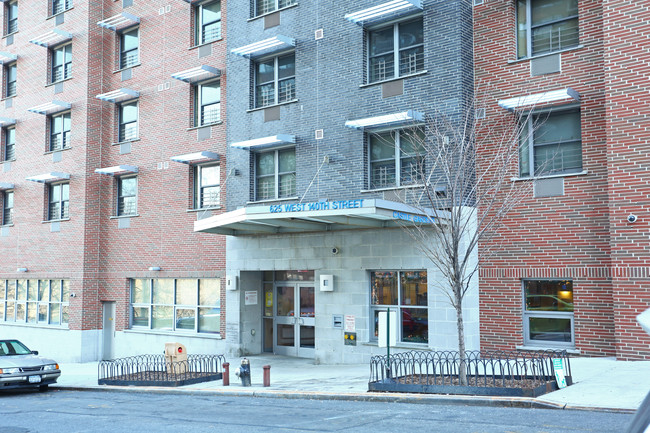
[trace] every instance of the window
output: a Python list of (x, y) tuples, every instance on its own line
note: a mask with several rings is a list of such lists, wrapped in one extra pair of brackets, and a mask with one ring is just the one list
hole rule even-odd
[(578, 5), (578, 0), (518, 0), (516, 13), (517, 19), (517, 48), (518, 58), (533, 56), (575, 47), (579, 44)]
[(419, 183), (423, 175), (424, 153), (423, 143), (424, 137), (422, 130), (405, 129), (405, 130), (386, 132), (369, 135), (369, 183), (370, 189), (397, 187)]
[(196, 33), (195, 38), (195, 43), (199, 45), (215, 41), (221, 37), (221, 5), (219, 1), (213, 1), (201, 4), (196, 7), (195, 14), (196, 19), (195, 28)]
[(10, 190), (5, 190), (7, 191), (3, 191), (3, 206), (2, 221), (2, 225), (13, 225), (13, 218), (14, 196), (14, 192)]
[(18, 1), (13, 1), (6, 4), (5, 10), (6, 24), (6, 29), (5, 33), (6, 35), (14, 33), (18, 31)]
[(131, 324), (132, 328), (207, 333), (220, 333), (220, 304), (221, 286), (220, 279), (132, 279), (131, 284), (131, 301), (132, 307)]
[(0, 280), (0, 322), (16, 322), (51, 325), (68, 325), (69, 285), (69, 280)]
[(276, 10), (280, 9), (296, 4), (296, 0), (255, 0), (255, 15), (257, 16), (272, 12)]
[(413, 343), (428, 343), (428, 300), (427, 271), (376, 271), (371, 273), (371, 316), (374, 320), (374, 337), (378, 338), (378, 312), (389, 310), (397, 312), (399, 324), (399, 331), (398, 341)]
[(12, 97), (16, 95), (17, 66), (15, 62), (8, 64), (4, 67), (5, 83), (5, 97), (7, 98)]
[(210, 165), (199, 165), (195, 167), (195, 201), (194, 205), (196, 209), (201, 209), (205, 208), (216, 207), (220, 205), (220, 194), (221, 190), (220, 185), (220, 164), (212, 164)]
[(220, 119), (220, 81), (214, 81), (206, 83), (195, 85), (195, 93), (194, 97), (195, 101), (195, 126), (200, 126), (218, 122)]
[(66, 113), (54, 115), (50, 117), (50, 142), (49, 151), (55, 151), (70, 148), (71, 116), (69, 112)]
[(72, 55), (72, 44), (68, 44), (56, 48), (52, 50), (51, 55), (52, 68), (51, 69), (51, 82), (54, 83), (64, 80), (71, 77)]
[(8, 161), (15, 160), (15, 127), (9, 128), (3, 128), (4, 139), (3, 160)]
[(120, 216), (132, 216), (137, 214), (137, 177), (133, 176), (131, 177), (121, 177), (117, 178), (118, 188), (117, 215)]
[(525, 177), (543, 175), (571, 173), (580, 172), (582, 168), (580, 110), (569, 110), (530, 114), (525, 118), (520, 141), (520, 176)]
[(119, 113), (118, 114), (119, 119), (118, 136), (118, 141), (121, 142), (133, 140), (138, 138), (138, 102), (136, 101), (120, 104), (118, 106)]
[(50, 184), (48, 185), (49, 195), (48, 221), (56, 220), (60, 220), (69, 218), (69, 183)]
[(284, 198), (295, 196), (296, 192), (296, 167), (295, 148), (289, 148), (256, 154), (256, 200), (264, 200)]
[(120, 60), (119, 65), (120, 69), (129, 68), (139, 64), (139, 29), (137, 28), (120, 33)]
[(63, 12), (72, 8), (72, 0), (52, 0), (52, 15), (55, 15)]
[(276, 57), (258, 62), (255, 66), (255, 107), (263, 107), (290, 101), (295, 99), (295, 53)]
[(386, 27), (368, 32), (368, 82), (376, 82), (413, 74), (424, 70), (423, 20), (420, 18), (412, 21), (396, 23)]
[(574, 308), (573, 301), (573, 288), (572, 281), (564, 280), (560, 281), (527, 280), (523, 282), (524, 302), (524, 344), (531, 344), (549, 346), (574, 346), (573, 317)]

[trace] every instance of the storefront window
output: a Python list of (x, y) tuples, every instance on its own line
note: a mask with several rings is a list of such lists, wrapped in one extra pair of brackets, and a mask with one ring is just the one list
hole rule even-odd
[(68, 316), (69, 282), (65, 280), (0, 280), (0, 321), (4, 321), (40, 325), (52, 325), (59, 326), (68, 324)]
[(574, 310), (572, 281), (564, 280), (557, 281), (533, 280), (524, 280), (523, 284), (524, 294), (524, 318), (525, 344), (540, 345), (552, 347), (565, 347), (574, 345), (573, 322), (573, 314)]
[(371, 273), (371, 308), (374, 321), (374, 338), (378, 337), (378, 313), (388, 309), (396, 311), (400, 317), (399, 336), (400, 341), (410, 343), (428, 343), (428, 326), (427, 275), (426, 271), (376, 271)]

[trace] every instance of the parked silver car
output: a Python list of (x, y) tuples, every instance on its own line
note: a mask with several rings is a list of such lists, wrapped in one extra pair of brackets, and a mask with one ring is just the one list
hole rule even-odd
[(17, 340), (0, 340), (0, 390), (4, 390), (20, 388), (34, 388), (38, 387), (41, 391), (46, 390), (49, 385), (55, 383), (61, 373), (59, 366), (54, 360), (45, 358), (38, 356), (38, 351), (33, 351), (27, 348), (24, 344)]

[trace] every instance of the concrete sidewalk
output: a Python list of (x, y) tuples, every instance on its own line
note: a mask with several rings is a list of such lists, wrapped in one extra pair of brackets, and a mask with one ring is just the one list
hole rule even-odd
[[(179, 387), (123, 387), (98, 385), (98, 363), (61, 364), (62, 376), (53, 388), (70, 389), (115, 390), (137, 392), (155, 392), (261, 396), (291, 398), (402, 401), (417, 403), (429, 403), (561, 408), (572, 409), (607, 410), (629, 412), (635, 411), (650, 390), (650, 361), (627, 362), (617, 361), (612, 358), (574, 358), (570, 360), (575, 385), (535, 398), (462, 396), (386, 393), (371, 393), (367, 391), (370, 371), (368, 364), (337, 365), (315, 365), (312, 360), (272, 355), (250, 356), (252, 387), (242, 387), (234, 372), (241, 362), (238, 358), (228, 359), (231, 365), (230, 386), (224, 387), (221, 380)], [(271, 365), (271, 387), (262, 387), (264, 365)]]

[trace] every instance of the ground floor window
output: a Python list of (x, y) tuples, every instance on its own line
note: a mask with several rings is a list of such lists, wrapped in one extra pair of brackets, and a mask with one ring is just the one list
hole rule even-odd
[(59, 326), (68, 324), (69, 292), (69, 280), (0, 280), (0, 322), (9, 322)]
[(220, 333), (220, 299), (221, 289), (220, 279), (131, 279), (131, 302), (132, 306), (131, 327), (184, 332), (215, 333)]
[(575, 343), (574, 334), (574, 326), (573, 285), (571, 280), (523, 280), (524, 306), (524, 343), (531, 345), (542, 345), (552, 347), (573, 347)]
[(427, 271), (371, 271), (371, 317), (374, 322), (374, 340), (378, 335), (378, 312), (387, 310), (396, 311), (400, 321), (398, 341), (409, 343), (428, 343), (428, 324)]

